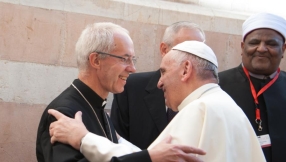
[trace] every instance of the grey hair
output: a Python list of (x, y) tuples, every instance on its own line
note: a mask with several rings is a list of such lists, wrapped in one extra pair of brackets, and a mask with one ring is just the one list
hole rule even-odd
[(191, 61), (196, 72), (196, 74), (201, 80), (214, 79), (219, 83), (218, 72), (218, 70), (216, 66), (212, 63), (207, 60), (204, 59), (190, 53), (185, 52), (176, 50), (173, 50), (173, 54), (171, 55), (171, 59), (175, 60), (178, 66), (182, 63), (187, 60), (189, 60)]
[(203, 30), (196, 24), (191, 22), (185, 21), (181, 21), (179, 22), (173, 23), (173, 24), (166, 28), (166, 29), (163, 36), (162, 42), (163, 42), (170, 46), (170, 47), (174, 46), (174, 43), (173, 43), (175, 35), (183, 28), (186, 28), (191, 30), (195, 29), (201, 32), (202, 35), (205, 42), (205, 34)]
[(97, 51), (103, 52), (107, 52), (107, 53), (113, 50), (114, 48), (114, 36), (113, 38), (114, 33), (125, 33), (129, 36), (129, 32), (124, 28), (118, 25), (114, 24), (110, 22), (103, 22), (101, 23), (96, 23), (88, 25), (82, 32), (76, 44), (75, 51), (75, 52), (77, 59), (77, 63), (79, 70), (86, 70), (88, 66), (88, 58), (90, 54), (91, 53)]

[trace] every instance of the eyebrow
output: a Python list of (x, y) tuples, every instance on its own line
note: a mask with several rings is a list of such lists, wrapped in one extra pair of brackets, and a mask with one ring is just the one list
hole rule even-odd
[(123, 56), (132, 57), (136, 57), (129, 54), (123, 54), (125, 55), (121, 55)]

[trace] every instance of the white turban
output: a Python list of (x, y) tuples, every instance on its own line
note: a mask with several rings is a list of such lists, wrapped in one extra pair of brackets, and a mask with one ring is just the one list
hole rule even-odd
[(252, 31), (256, 29), (267, 28), (274, 30), (280, 33), (284, 38), (285, 41), (286, 35), (286, 21), (284, 18), (277, 15), (272, 14), (268, 13), (259, 13), (249, 17), (243, 24), (242, 27), (242, 37), (244, 41), (246, 35)]
[(189, 53), (204, 59), (212, 63), (217, 67), (218, 67), (218, 64), (216, 56), (212, 49), (204, 43), (203, 42), (195, 41), (185, 41), (173, 47), (172, 50), (177, 50)]

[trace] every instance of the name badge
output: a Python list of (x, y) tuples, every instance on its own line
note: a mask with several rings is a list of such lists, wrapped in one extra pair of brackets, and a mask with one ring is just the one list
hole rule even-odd
[(264, 134), (266, 135), (257, 136), (258, 140), (259, 141), (262, 148), (269, 147), (271, 146), (271, 142), (269, 134)]

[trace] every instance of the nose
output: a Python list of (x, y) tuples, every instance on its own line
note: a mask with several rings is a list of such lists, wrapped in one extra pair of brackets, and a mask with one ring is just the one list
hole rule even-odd
[(160, 89), (162, 89), (163, 85), (163, 83), (160, 79), (157, 84), (157, 87)]
[(127, 68), (126, 66), (126, 70), (130, 73), (135, 73), (136, 71), (135, 65), (132, 63), (130, 64), (128, 64)]
[(258, 45), (257, 50), (257, 51), (262, 52), (264, 52), (268, 50), (267, 45), (266, 47), (265, 43), (262, 42)]

